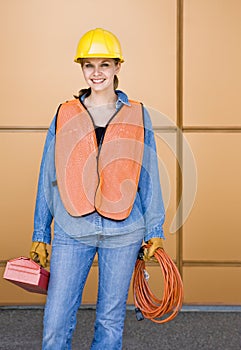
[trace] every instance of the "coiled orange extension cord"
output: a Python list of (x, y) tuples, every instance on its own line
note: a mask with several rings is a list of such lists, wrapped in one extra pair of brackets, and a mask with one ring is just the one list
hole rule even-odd
[[(136, 310), (140, 311), (145, 318), (157, 323), (164, 323), (169, 321), (176, 317), (182, 306), (183, 298), (183, 283), (179, 272), (173, 261), (163, 249), (159, 248), (155, 252), (154, 256), (157, 260), (161, 268), (163, 276), (164, 284), (163, 297), (161, 300), (156, 297), (151, 290), (145, 277), (145, 261), (140, 257), (142, 253), (139, 253), (139, 257), (136, 262), (133, 279), (133, 288), (134, 302), (137, 309)], [(148, 248), (148, 246), (144, 246), (141, 248)]]

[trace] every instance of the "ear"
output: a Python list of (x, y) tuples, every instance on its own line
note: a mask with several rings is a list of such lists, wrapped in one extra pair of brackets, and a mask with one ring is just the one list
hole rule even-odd
[(121, 64), (122, 63), (118, 62), (117, 63), (115, 66), (115, 74), (118, 74), (121, 68)]

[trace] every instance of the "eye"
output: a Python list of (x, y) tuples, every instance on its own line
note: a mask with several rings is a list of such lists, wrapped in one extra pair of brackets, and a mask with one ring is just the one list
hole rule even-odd
[(101, 65), (101, 67), (109, 67), (111, 65), (107, 62), (103, 62)]
[(93, 68), (93, 65), (90, 63), (86, 63), (84, 64), (84, 68), (90, 69), (88, 68)]

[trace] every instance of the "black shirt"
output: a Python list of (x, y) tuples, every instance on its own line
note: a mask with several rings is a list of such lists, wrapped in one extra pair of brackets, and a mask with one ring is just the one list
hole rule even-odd
[(96, 125), (95, 130), (97, 141), (98, 147), (99, 145), (102, 141), (106, 130), (106, 127), (103, 127), (97, 126)]

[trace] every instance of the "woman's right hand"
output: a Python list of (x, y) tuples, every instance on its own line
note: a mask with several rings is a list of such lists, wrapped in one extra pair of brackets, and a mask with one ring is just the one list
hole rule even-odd
[(47, 265), (47, 260), (48, 254), (46, 246), (46, 243), (40, 242), (32, 242), (32, 245), (30, 251), (30, 258), (43, 267), (46, 267)]

